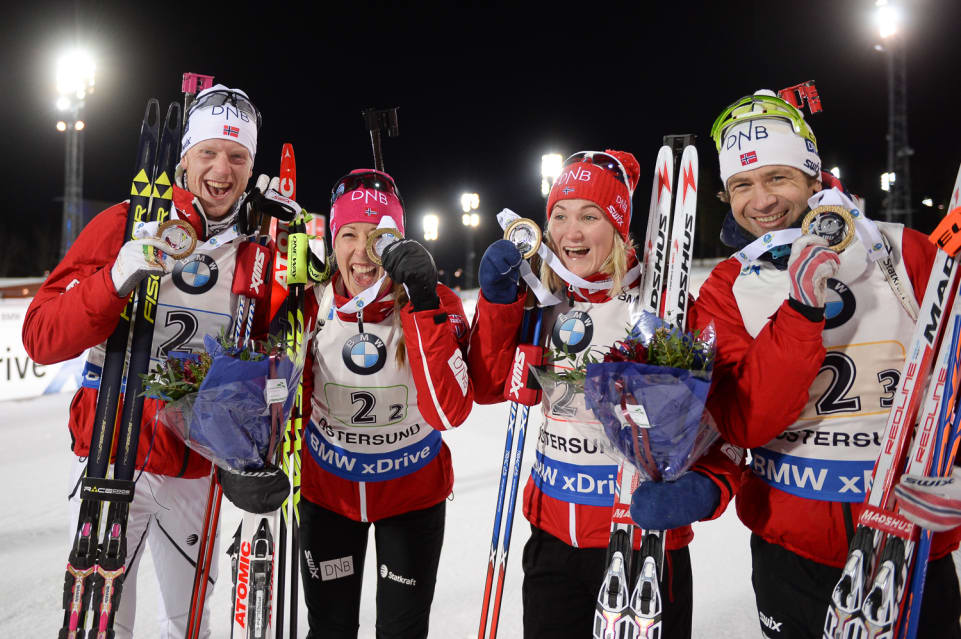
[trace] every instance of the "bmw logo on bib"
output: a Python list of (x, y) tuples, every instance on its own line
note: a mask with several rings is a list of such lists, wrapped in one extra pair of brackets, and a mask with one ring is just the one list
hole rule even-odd
[(853, 317), (856, 307), (855, 297), (847, 285), (833, 278), (828, 278), (825, 294), (825, 330), (839, 327)]
[(593, 335), (593, 321), (585, 311), (572, 310), (567, 313), (559, 315), (555, 321), (552, 333), (552, 341), (555, 347), (573, 354), (582, 351), (590, 345)]
[(342, 358), (348, 369), (356, 374), (363, 375), (369, 375), (378, 372), (385, 364), (387, 357), (386, 347), (383, 340), (374, 334), (366, 333), (360, 333), (347, 340), (342, 348)]
[(172, 280), (177, 288), (189, 294), (201, 294), (210, 290), (217, 282), (219, 271), (216, 261), (208, 255), (200, 253), (195, 253), (186, 260), (176, 262), (172, 275)]

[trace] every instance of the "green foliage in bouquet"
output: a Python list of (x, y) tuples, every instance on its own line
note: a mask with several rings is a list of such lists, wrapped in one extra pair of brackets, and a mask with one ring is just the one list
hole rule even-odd
[[(142, 396), (158, 398), (168, 402), (177, 400), (189, 394), (197, 392), (213, 363), (213, 358), (207, 351), (199, 354), (189, 353), (168, 354), (158, 367), (141, 376), (143, 383)], [(236, 359), (246, 361), (260, 361), (268, 357), (283, 354), (284, 344), (282, 337), (269, 336), (267, 340), (252, 340), (244, 346), (238, 346), (235, 342), (233, 336), (222, 330), (217, 341), (225, 354)]]
[[(646, 363), (653, 365), (698, 371), (706, 371), (710, 368), (713, 357), (710, 345), (699, 339), (700, 331), (696, 330), (690, 335), (671, 330), (666, 327), (656, 329), (647, 347)], [(636, 361), (646, 361), (638, 359)]]
[[(590, 347), (579, 355), (570, 353), (566, 345), (559, 349), (549, 349), (547, 353), (548, 366), (543, 375), (559, 382), (567, 382), (582, 388), (586, 378), (588, 365), (604, 362), (631, 361), (659, 366), (698, 371), (709, 371), (713, 358), (711, 345), (700, 339), (700, 331), (695, 331), (691, 334), (682, 333), (664, 326), (655, 330), (648, 344), (644, 345), (640, 336), (632, 336), (629, 328), (627, 336), (606, 349), (598, 347)], [(556, 362), (565, 363), (565, 369), (555, 369), (551, 366)]]

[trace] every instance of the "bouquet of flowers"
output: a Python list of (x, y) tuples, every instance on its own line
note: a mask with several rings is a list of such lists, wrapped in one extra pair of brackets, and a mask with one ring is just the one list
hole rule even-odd
[(144, 376), (144, 395), (167, 402), (159, 409), (159, 420), (189, 446), (219, 466), (234, 471), (259, 470), (272, 455), (281, 438), (280, 430), (290, 412), (304, 363), (304, 352), (299, 353), (291, 361), (279, 340), (255, 341), (246, 346), (239, 346), (223, 333), (219, 338), (204, 336), (205, 353), (169, 353), (160, 365)]
[(683, 333), (650, 312), (644, 312), (624, 340), (615, 343), (603, 357), (603, 361), (586, 365), (584, 388), (586, 404), (600, 422), (606, 437), (615, 450), (641, 471), (643, 479), (656, 481), (677, 479), (719, 436), (704, 406), (710, 385), (715, 339), (713, 324), (699, 332)]

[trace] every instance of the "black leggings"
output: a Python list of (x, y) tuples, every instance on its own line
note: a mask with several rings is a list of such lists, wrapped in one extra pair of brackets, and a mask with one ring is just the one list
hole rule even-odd
[[(376, 596), (376, 638), (381, 639), (410, 639), (427, 637), (430, 611), (443, 539), (446, 500), (434, 506), (380, 520), (374, 523), (378, 576)], [(356, 638), (358, 633), (360, 600), (368, 533), (371, 523), (354, 521), (302, 499), (300, 505), (301, 570), (309, 624), (308, 638)]]
[[(841, 574), (841, 569), (819, 563), (800, 556), (781, 546), (767, 542), (753, 533), (750, 542), (752, 553), (753, 572), (752, 576), (762, 633), (767, 637), (782, 639), (806, 639), (810, 637), (821, 637), (832, 592)], [(957, 576), (951, 554), (929, 562), (923, 597), (918, 638), (957, 639), (961, 636), (961, 627), (958, 620), (961, 613), (961, 599)]]
[[(532, 534), (523, 551), (524, 580), (522, 589), (524, 634), (525, 639), (582, 639), (591, 637), (596, 600), (606, 568), (607, 548), (575, 548), (532, 525)], [(660, 585), (663, 604), (662, 638), (667, 639), (689, 639), (691, 635), (693, 584), (689, 551), (686, 547), (678, 550), (668, 551)]]

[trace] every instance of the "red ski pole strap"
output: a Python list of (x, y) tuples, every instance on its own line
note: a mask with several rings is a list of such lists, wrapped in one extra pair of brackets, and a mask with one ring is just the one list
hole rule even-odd
[(530, 406), (538, 405), (541, 400), (541, 388), (530, 371), (530, 366), (541, 366), (544, 362), (546, 350), (543, 346), (531, 344), (519, 344), (516, 349), (510, 376), (505, 382), (504, 395), (507, 400)]
[(266, 298), (268, 287), (266, 280), (271, 266), (271, 251), (265, 246), (256, 242), (247, 241), (241, 244), (238, 248), (232, 288), (232, 293), (254, 299), (262, 300)]

